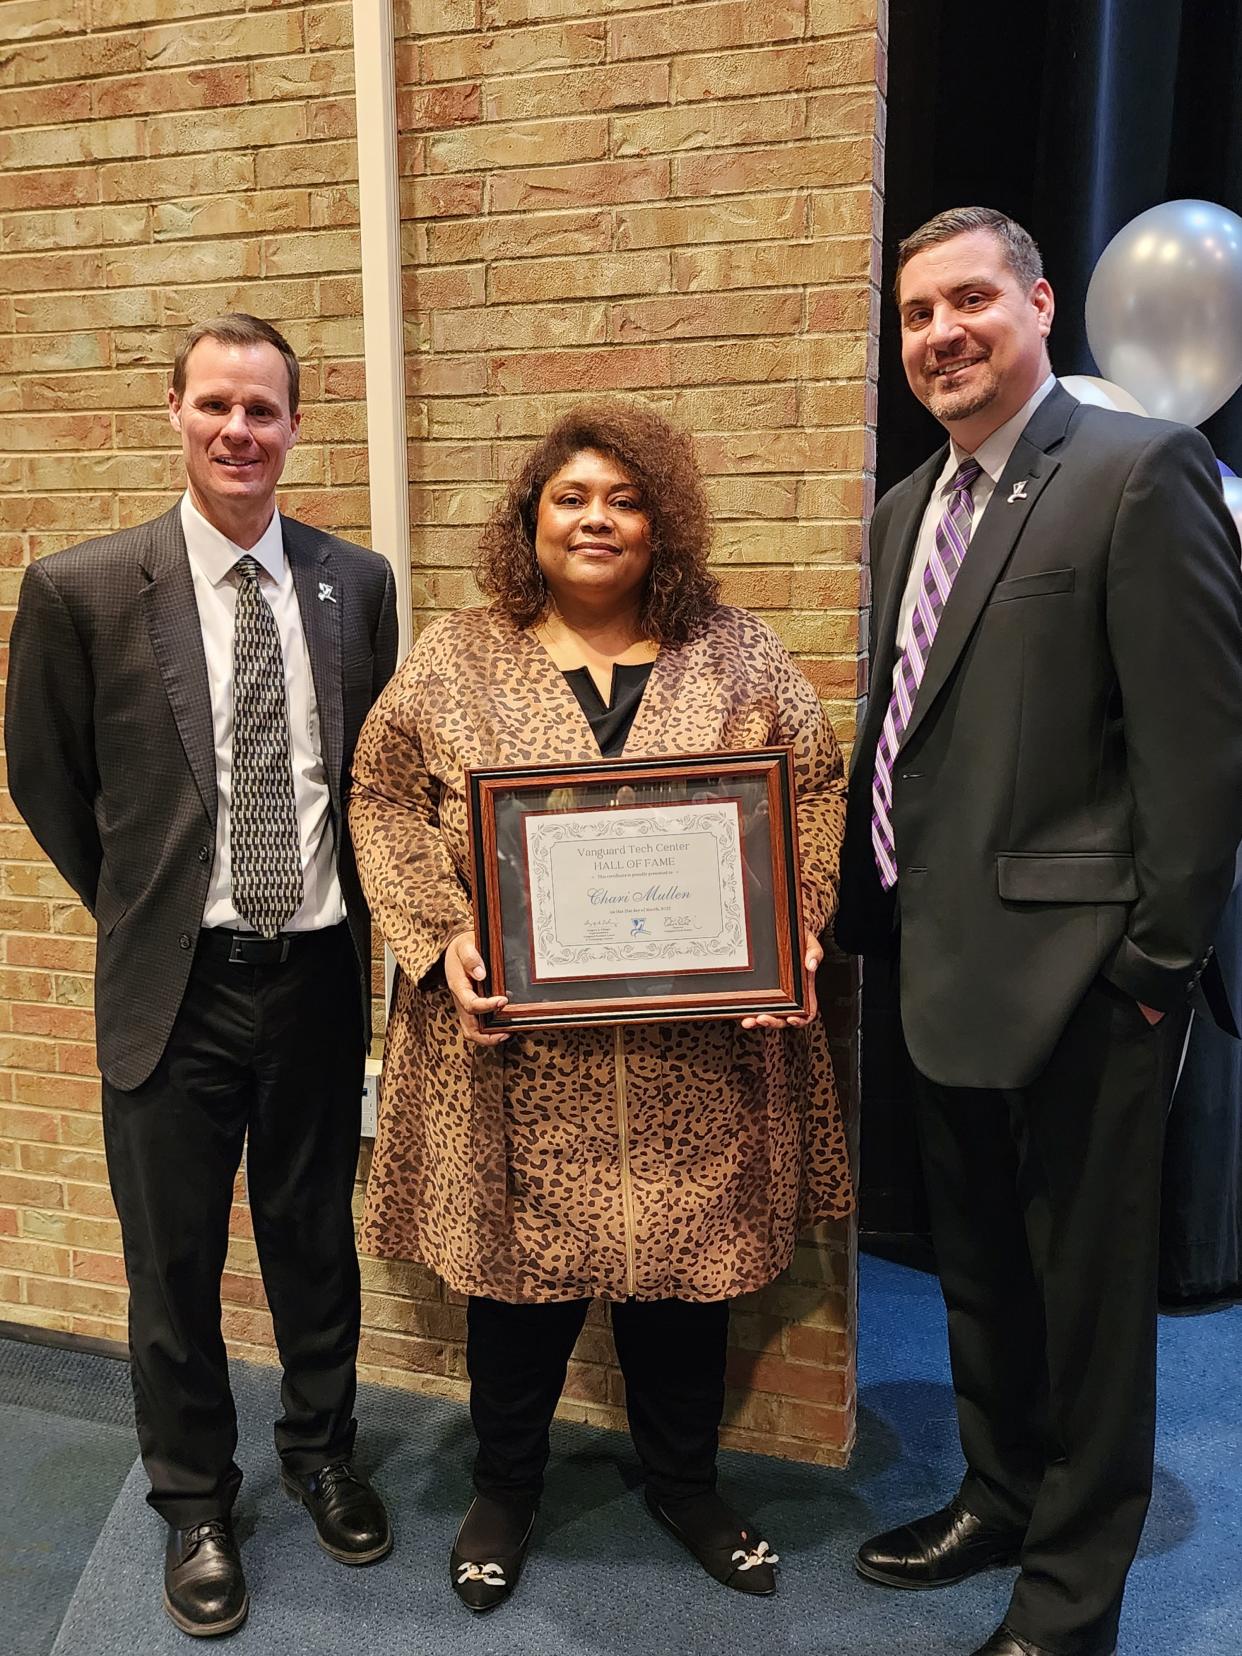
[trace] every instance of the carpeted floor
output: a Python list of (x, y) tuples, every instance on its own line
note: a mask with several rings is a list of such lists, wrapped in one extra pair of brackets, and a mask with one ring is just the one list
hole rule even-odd
[[(307, 1517), (279, 1493), (268, 1425), (277, 1404), (275, 1372), (247, 1369), (236, 1376), (244, 1429), (239, 1458), (248, 1475), (237, 1513), (253, 1598), (250, 1621), (228, 1644), (229, 1651), (275, 1656), (394, 1651), (408, 1656), (612, 1656), (716, 1656), (744, 1650), (751, 1656), (967, 1656), (1001, 1617), (1010, 1577), (1001, 1571), (942, 1594), (900, 1595), (862, 1584), (850, 1568), (853, 1547), (868, 1531), (936, 1505), (953, 1487), (959, 1467), (940, 1302), (931, 1278), (868, 1258), (863, 1261), (860, 1444), (852, 1467), (842, 1474), (735, 1455), (724, 1457), (723, 1480), (737, 1504), (762, 1521), (785, 1561), (780, 1595), (773, 1601), (748, 1601), (713, 1584), (643, 1512), (626, 1439), (560, 1426), (537, 1541), (518, 1592), (493, 1618), (472, 1619), (447, 1588), (447, 1548), (466, 1501), (470, 1437), (464, 1412), (451, 1405), (368, 1388), (359, 1400), (363, 1456), (392, 1505), (398, 1544), (390, 1561), (367, 1570), (344, 1570), (317, 1550)], [(1242, 1307), (1162, 1322), (1162, 1411), (1156, 1500), (1127, 1601), (1121, 1656), (1215, 1656), (1242, 1648), (1242, 1479)], [(159, 1588), (162, 1528), (142, 1502), (143, 1482), (136, 1468), (126, 1480), (86, 1566), (55, 1643), (55, 1656), (185, 1656), (188, 1644), (162, 1617)], [(10, 1648), (34, 1656), (48, 1645), (31, 1640)]]

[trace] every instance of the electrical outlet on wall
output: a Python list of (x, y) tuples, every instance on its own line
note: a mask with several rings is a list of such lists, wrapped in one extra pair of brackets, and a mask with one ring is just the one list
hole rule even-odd
[(376, 1131), (381, 1062), (378, 1058), (367, 1058), (365, 1068), (361, 1105), (361, 1133), (363, 1138), (374, 1138)]

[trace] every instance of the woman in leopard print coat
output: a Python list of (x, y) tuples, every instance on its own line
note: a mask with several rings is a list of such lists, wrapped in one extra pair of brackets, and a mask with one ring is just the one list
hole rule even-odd
[(573, 410), (531, 454), (485, 533), (479, 579), (494, 604), (445, 616), (428, 627), (372, 711), (355, 752), (351, 828), (368, 901), (399, 967), (387, 1037), (380, 1113), (361, 1238), (366, 1251), (425, 1262), (470, 1300), (468, 1360), (479, 1449), (475, 1501), (453, 1551), (453, 1586), (472, 1608), (488, 1608), (511, 1590), (526, 1547), (566, 1362), (591, 1299), (607, 1299), (651, 1508), (720, 1579), (749, 1592), (773, 1590), (766, 1546), (713, 1495), (729, 1299), (768, 1284), (789, 1262), (800, 1227), (848, 1213), (852, 1199), (846, 1146), (825, 1032), (819, 1019), (710, 1021), (487, 1034), (478, 1017), (490, 1006), (473, 943), (463, 770), (476, 765), (598, 759), (612, 680), (637, 704), (629, 730), (608, 732), (627, 757), (790, 745), (794, 752), (808, 963), (834, 913), (845, 798), (841, 754), (814, 691), (763, 621), (719, 603), (707, 566), (708, 518), (689, 440), (645, 409), (605, 403)]

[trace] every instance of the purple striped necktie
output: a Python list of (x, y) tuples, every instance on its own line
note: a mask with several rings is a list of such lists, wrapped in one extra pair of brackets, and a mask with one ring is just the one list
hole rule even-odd
[(898, 867), (891, 816), (893, 765), (902, 737), (908, 725), (943, 610), (971, 536), (973, 507), (972, 490), (983, 469), (974, 458), (965, 460), (951, 479), (946, 505), (935, 530), (933, 545), (916, 603), (908, 641), (894, 678), (894, 685), (877, 746), (873, 781), (872, 843), (882, 888), (889, 890), (897, 883)]

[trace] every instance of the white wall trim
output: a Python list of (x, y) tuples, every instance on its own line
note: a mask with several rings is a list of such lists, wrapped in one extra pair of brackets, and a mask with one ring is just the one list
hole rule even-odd
[(398, 189), (394, 30), (392, 0), (353, 0), (354, 47), (369, 484), (372, 543), (393, 565), (397, 593), (401, 657), (409, 650), (412, 634), (410, 575), (411, 556), (404, 374), (404, 340), (401, 289), (400, 211)]

